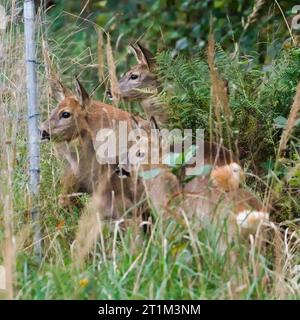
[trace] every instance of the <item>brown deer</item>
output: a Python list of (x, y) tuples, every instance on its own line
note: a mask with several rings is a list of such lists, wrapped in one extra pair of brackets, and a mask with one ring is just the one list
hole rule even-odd
[[(61, 179), (62, 187), (61, 193), (59, 197), (59, 204), (63, 206), (67, 206), (71, 204), (77, 194), (84, 193), (92, 194), (96, 187), (95, 183), (99, 180), (99, 172), (93, 148), (92, 141), (87, 139), (66, 139), (63, 135), (63, 127), (55, 126), (55, 119), (52, 115), (50, 119), (41, 124), (40, 128), (41, 134), (41, 139), (46, 141), (52, 138), (54, 142), (53, 146), (57, 157), (65, 162), (64, 165), (64, 172)], [(50, 79), (51, 92), (52, 96), (58, 104), (62, 103), (66, 97), (76, 96), (57, 79)], [(66, 113), (61, 115), (61, 121), (62, 123), (68, 114)]]
[[(108, 198), (107, 205), (103, 217), (116, 217), (119, 215), (114, 211), (112, 215), (111, 208), (115, 207), (119, 207), (118, 203), (122, 204), (127, 203), (126, 207), (132, 206), (140, 200), (144, 190), (143, 185), (148, 196), (155, 209), (159, 211), (168, 200), (168, 196), (176, 192), (180, 191), (177, 178), (169, 172), (165, 165), (144, 165), (136, 167), (134, 165), (131, 173), (132, 177), (126, 179), (125, 196), (122, 196), (121, 181), (114, 173), (110, 179), (102, 178), (103, 166), (98, 164), (96, 155), (97, 149), (96, 135), (99, 130), (106, 128), (112, 129), (117, 132), (120, 121), (126, 121), (128, 130), (137, 129), (137, 122), (139, 127), (149, 133), (150, 123), (138, 117), (133, 117), (130, 113), (101, 102), (91, 100), (88, 94), (79, 81), (76, 79), (76, 94), (74, 94), (60, 83), (56, 81), (53, 91), (59, 103), (57, 107), (53, 111), (49, 119), (44, 122), (41, 126), (41, 132), (43, 139), (51, 139), (58, 144), (65, 143), (69, 144), (74, 140), (78, 141), (80, 148), (78, 150), (79, 156), (78, 160), (70, 155), (69, 150), (64, 155), (69, 161), (72, 169), (67, 177), (72, 176), (71, 180), (65, 179), (66, 184), (70, 190), (72, 187), (72, 192), (76, 192), (76, 188), (87, 183), (90, 190), (94, 191), (93, 199), (94, 204), (99, 202), (98, 198)], [(139, 172), (153, 169), (159, 167), (159, 173), (154, 177), (148, 181), (136, 178)], [(114, 206), (112, 202), (111, 191), (114, 191), (114, 199), (117, 204)], [(115, 167), (110, 166), (110, 172), (114, 172)], [(106, 192), (106, 196), (100, 197), (100, 194), (104, 195)], [(103, 187), (104, 181), (107, 187)], [(65, 150), (61, 148), (61, 153)], [(91, 167), (96, 169), (91, 171)], [(107, 169), (103, 171), (107, 174)], [(67, 184), (71, 182), (71, 187)], [(98, 181), (102, 179), (102, 183)]]
[[(154, 55), (147, 49), (143, 47), (138, 43), (135, 45), (130, 45), (135, 55), (138, 64), (134, 66), (120, 78), (118, 83), (119, 91), (119, 97), (125, 100), (132, 101), (139, 101), (141, 104), (147, 116), (148, 120), (154, 119), (159, 126), (165, 126), (168, 122), (167, 106), (163, 104), (157, 99), (156, 95), (159, 91), (160, 87), (160, 83), (156, 73), (156, 64)], [(107, 91), (108, 95), (111, 96), (110, 90)]]
[[(139, 163), (133, 167), (136, 174), (141, 176), (145, 191), (148, 198), (150, 202), (150, 206), (155, 209), (157, 213), (164, 213), (166, 206), (168, 202), (174, 194), (180, 193), (182, 190), (179, 181), (175, 175), (170, 172), (170, 168), (165, 164), (162, 163), (162, 151), (163, 145), (162, 141), (158, 140), (158, 143), (153, 143), (152, 136), (149, 131), (149, 127), (145, 132), (148, 139), (147, 144), (148, 148), (148, 152), (147, 156), (141, 157), (141, 161), (143, 160), (147, 160), (146, 163)], [(154, 164), (152, 163), (150, 153), (154, 153), (155, 151), (159, 155), (159, 159), (158, 163)], [(137, 120), (134, 127), (137, 130), (145, 128), (145, 126), (141, 126)], [(150, 175), (147, 179), (147, 174)], [(141, 147), (142, 154), (143, 151)]]
[[(213, 221), (228, 220), (228, 234), (231, 239), (241, 234), (244, 237), (253, 234), (255, 235), (261, 225), (268, 221), (269, 217), (268, 208), (255, 196), (250, 192), (240, 186), (244, 179), (244, 173), (241, 167), (235, 161), (228, 164), (213, 168), (209, 177), (204, 177), (198, 180), (197, 189), (193, 192), (182, 189), (176, 176), (170, 172), (167, 167), (161, 164), (157, 165), (141, 165), (141, 171), (153, 170), (157, 170), (157, 173), (149, 179), (144, 179), (145, 189), (155, 209), (164, 214), (169, 211), (180, 221), (178, 212), (182, 211), (186, 213), (189, 219), (197, 218), (199, 223), (203, 225), (203, 221)], [(171, 206), (175, 203), (174, 207)]]
[[(53, 110), (50, 118), (41, 125), (41, 132), (43, 139), (50, 139), (59, 144), (60, 151), (70, 164), (71, 170), (64, 180), (65, 184), (64, 190), (68, 190), (74, 192), (87, 190), (91, 192), (95, 190), (93, 198), (95, 203), (98, 202), (97, 195), (107, 193), (106, 198), (111, 199), (110, 188), (103, 188), (102, 184), (96, 192), (99, 179), (107, 181), (107, 178), (102, 179), (100, 167), (96, 158), (96, 135), (99, 130), (105, 128), (112, 128), (117, 132), (119, 121), (125, 121), (128, 125), (128, 130), (133, 129), (137, 129), (137, 123), (140, 128), (149, 133), (150, 123), (138, 117), (133, 118), (131, 114), (106, 104), (91, 100), (88, 94), (79, 81), (76, 79), (76, 94), (73, 93), (58, 81), (53, 83), (53, 94), (59, 103), (57, 108)], [(179, 192), (180, 188), (176, 177), (170, 173), (166, 166), (160, 165), (143, 165), (135, 168), (131, 174), (133, 175), (132, 179), (126, 179), (127, 183), (125, 201), (133, 206), (134, 194), (133, 190), (135, 183), (139, 185), (136, 191), (137, 195), (142, 195), (141, 180), (134, 177), (140, 172), (158, 168), (159, 172), (156, 176), (148, 180), (143, 180), (143, 184), (151, 204), (159, 212), (168, 200), (171, 194)], [(69, 145), (75, 140), (79, 144), (77, 152), (78, 158), (75, 157), (76, 153), (70, 153), (68, 149), (60, 148), (64, 142)], [(121, 192), (120, 184), (116, 175), (112, 175), (111, 181), (115, 182), (113, 186), (114, 194), (116, 198), (120, 198)], [(111, 200), (107, 204), (106, 213), (104, 216), (111, 216), (110, 208), (113, 207)], [(113, 217), (118, 216), (114, 211)], [(139, 196), (136, 196), (137, 203)]]
[[(156, 63), (154, 55), (140, 44), (130, 45), (138, 64), (134, 66), (120, 78), (118, 84), (119, 90), (118, 92), (119, 98), (130, 101), (136, 101), (140, 102), (146, 114), (148, 119), (153, 119), (159, 126), (165, 126), (168, 122), (168, 107), (160, 102), (157, 98), (157, 94), (160, 89), (160, 82), (156, 73)], [(238, 159), (233, 155), (231, 151), (224, 147), (215, 143), (204, 141), (204, 165), (208, 164), (213, 167), (217, 167), (229, 164), (232, 162), (238, 162)], [(194, 192), (203, 185), (203, 181), (202, 177), (195, 177), (190, 182), (185, 185), (185, 191), (190, 192)], [(110, 90), (107, 95), (111, 95)]]
[[(111, 128), (118, 125), (118, 121), (125, 121), (130, 124), (131, 118), (130, 114), (121, 110), (97, 101), (92, 101), (80, 82), (76, 80), (76, 85), (77, 93), (75, 94), (65, 87), (58, 81), (52, 82), (52, 91), (59, 104), (53, 111), (49, 119), (44, 122), (40, 127), (42, 139), (50, 139), (54, 141), (61, 157), (65, 158), (69, 162), (68, 171), (63, 178), (63, 192), (62, 197), (65, 198), (68, 193), (81, 192), (96, 193), (100, 182), (101, 184), (101, 193), (107, 195), (103, 197), (106, 203), (104, 217), (117, 217), (118, 207), (122, 206), (127, 208), (133, 204), (134, 197), (133, 192), (134, 187), (129, 179), (120, 179), (117, 172), (117, 166), (111, 165), (100, 165), (97, 160), (95, 150), (95, 139), (97, 131), (102, 128)], [(75, 141), (76, 150), (70, 148)]]
[(220, 245), (224, 250), (227, 241), (240, 239), (247, 240), (250, 234), (254, 236), (258, 235), (260, 239), (264, 238), (265, 225), (268, 225), (270, 208), (262, 203), (253, 193), (239, 186), (243, 180), (244, 174), (240, 166), (234, 162), (232, 164), (214, 169), (212, 171), (209, 178), (203, 178), (201, 187), (199, 179), (197, 191), (191, 192), (186, 191), (181, 194), (176, 194), (168, 204), (171, 211), (174, 208), (182, 213), (181, 218), (177, 213), (176, 218), (182, 223), (182, 215), (185, 213), (189, 220), (193, 221), (192, 228), (197, 231), (208, 223), (218, 224), (221, 226), (227, 225), (227, 239), (222, 237)]

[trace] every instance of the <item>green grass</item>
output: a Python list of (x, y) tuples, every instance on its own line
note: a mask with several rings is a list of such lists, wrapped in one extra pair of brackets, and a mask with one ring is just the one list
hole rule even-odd
[[(164, 219), (158, 218), (155, 222), (151, 234), (131, 227), (125, 231), (119, 229), (115, 232), (114, 224), (104, 230), (104, 252), (99, 241), (91, 251), (85, 265), (80, 268), (76, 267), (72, 259), (72, 247), (80, 212), (76, 207), (66, 210), (59, 208), (57, 204), (58, 187), (57, 175), (61, 164), (52, 156), (51, 145), (47, 144), (42, 147), (42, 158), (41, 219), (44, 239), (42, 262), (34, 256), (30, 235), (25, 241), (17, 256), (15, 295), (17, 299), (233, 299), (275, 299), (278, 295), (276, 287), (275, 258), (273, 236), (271, 231), (266, 254), (258, 251), (252, 252), (242, 243), (230, 243), (225, 251), (219, 251), (220, 234), (226, 231), (226, 227), (212, 224), (199, 229), (193, 228), (193, 221), (187, 226), (181, 226), (171, 217)], [(17, 207), (24, 207), (26, 196), (22, 191), (24, 183), (24, 175), (17, 172), (15, 180), (15, 202)], [(299, 299), (300, 294), (286, 286), (284, 298)], [(29, 220), (25, 222), (20, 210), (16, 219), (20, 228), (17, 237)], [(296, 257), (288, 263), (296, 263), (298, 258)], [(232, 260), (232, 255), (236, 255), (236, 260)], [(26, 158), (25, 153), (23, 157), (24, 165)]]
[[(82, 269), (75, 269), (71, 262), (69, 244), (66, 240), (68, 232), (68, 226), (52, 234), (49, 246), (46, 250), (48, 254), (40, 264), (24, 252), (19, 258), (17, 293), (18, 299), (223, 299), (232, 298), (253, 299), (273, 298), (272, 290), (268, 291), (265, 282), (266, 277), (273, 278), (270, 268), (272, 263), (261, 255), (254, 256), (259, 270), (255, 277), (246, 249), (232, 244), (224, 254), (217, 251), (215, 233), (206, 231), (201, 232), (192, 239), (186, 230), (178, 230), (173, 220), (163, 224), (158, 220), (155, 230), (151, 236), (142, 235), (135, 235), (132, 230), (118, 234), (118, 240), (114, 244), (111, 237), (106, 239), (106, 258), (103, 257), (103, 253), (97, 245), (88, 262)], [(231, 263), (230, 256), (233, 252), (239, 255), (236, 263)], [(296, 298), (296, 295), (290, 294), (285, 298)]]

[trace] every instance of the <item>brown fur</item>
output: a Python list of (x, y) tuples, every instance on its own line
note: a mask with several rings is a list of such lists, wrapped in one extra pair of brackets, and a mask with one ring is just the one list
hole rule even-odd
[(242, 235), (242, 239), (246, 240), (250, 234), (255, 235), (260, 229), (259, 235), (262, 240), (264, 235), (262, 225), (269, 220), (268, 208), (254, 195), (245, 189), (239, 186), (243, 180), (244, 174), (240, 167), (235, 162), (212, 170), (210, 177), (206, 176), (198, 180), (197, 189), (188, 192), (185, 190), (182, 192), (174, 193), (167, 205), (170, 212), (175, 214), (174, 216), (180, 224), (186, 224), (183, 214), (186, 215), (189, 221), (193, 221), (191, 226), (193, 230), (197, 231), (207, 224), (227, 224), (227, 239), (221, 239), (221, 248), (225, 249), (227, 240), (237, 239)]
[[(118, 217), (118, 209), (133, 205), (134, 196), (131, 193), (134, 188), (131, 181), (125, 179), (121, 181), (116, 172), (116, 166), (112, 165), (109, 166), (101, 165), (97, 162), (95, 151), (95, 137), (98, 130), (102, 128), (117, 128), (119, 120), (127, 121), (130, 125), (131, 118), (130, 114), (106, 104), (95, 101), (90, 101), (85, 91), (78, 85), (78, 94), (77, 96), (67, 90), (60, 84), (56, 84), (57, 88), (56, 95), (60, 101), (58, 107), (54, 109), (49, 119), (44, 122), (41, 126), (41, 131), (49, 134), (58, 147), (60, 155), (66, 159), (69, 163), (69, 169), (63, 180), (63, 198), (66, 193), (81, 191), (90, 193), (97, 192), (98, 184), (105, 184), (106, 186), (101, 193), (106, 195), (100, 198), (107, 203), (104, 215), (106, 218), (108, 212), (111, 217)], [(69, 148), (71, 144), (75, 140), (79, 141), (76, 143), (77, 153)], [(72, 115), (66, 119), (61, 116), (65, 111)], [(67, 141), (67, 148), (62, 147)], [(122, 195), (121, 189), (125, 190)]]
[(236, 190), (239, 186), (244, 177), (244, 174), (241, 168), (238, 164), (233, 162), (233, 163), (216, 168), (212, 171), (211, 176), (212, 183), (223, 190), (226, 191)]
[[(188, 220), (192, 221), (191, 228), (197, 232), (208, 224), (219, 224), (220, 226), (227, 225), (226, 237), (222, 236), (220, 247), (225, 250), (227, 243), (233, 240), (238, 241), (239, 239), (248, 240), (250, 234), (254, 236), (259, 232), (260, 239), (264, 239), (265, 235), (263, 226), (265, 222), (268, 222), (268, 208), (255, 196), (250, 192), (245, 189), (239, 187), (233, 190), (227, 191), (219, 187), (209, 185), (209, 178), (203, 179), (202, 187), (193, 193), (184, 192), (179, 194), (174, 195), (173, 199), (168, 204), (169, 210), (176, 213), (174, 216), (178, 222), (185, 225), (185, 221), (183, 217), (183, 213), (187, 215)], [(245, 219), (246, 224), (242, 225), (238, 216), (246, 212)], [(257, 211), (262, 215), (257, 218), (255, 215)]]
[[(154, 118), (156, 122), (159, 126), (165, 126), (168, 121), (167, 106), (163, 104), (157, 99), (156, 94), (160, 86), (158, 78), (155, 72), (155, 68), (156, 68), (154, 56), (150, 51), (142, 47), (139, 43), (135, 46), (131, 46), (137, 60), (138, 64), (131, 68), (124, 76), (119, 79), (119, 97), (126, 100), (133, 101), (140, 101), (148, 119)], [(133, 75), (137, 79), (132, 79)]]

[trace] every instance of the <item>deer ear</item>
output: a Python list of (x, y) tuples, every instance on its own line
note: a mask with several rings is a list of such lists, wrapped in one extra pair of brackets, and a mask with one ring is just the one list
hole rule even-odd
[(142, 46), (141, 45), (141, 44), (137, 42), (136, 46), (130, 44), (130, 46), (132, 49), (138, 63), (141, 64), (146, 65), (151, 71), (155, 65), (156, 64), (154, 55), (147, 49)]
[(131, 44), (129, 46), (132, 52), (135, 56), (136, 59), (139, 64), (143, 64), (143, 61), (141, 52), (139, 48), (135, 47), (135, 45)]
[(80, 82), (76, 76), (75, 80), (76, 96), (78, 100), (78, 101), (83, 108), (87, 106), (89, 104), (90, 100), (89, 94), (87, 92), (83, 86)]
[(155, 67), (156, 63), (155, 56), (149, 50), (145, 48), (138, 42), (137, 41), (137, 46), (142, 53), (144, 62), (148, 65), (149, 69), (151, 69)]
[(50, 79), (49, 83), (50, 81), (51, 94), (55, 100), (59, 103), (64, 100), (67, 96), (71, 96), (72, 94), (72, 92), (59, 81), (61, 80), (55, 79)]

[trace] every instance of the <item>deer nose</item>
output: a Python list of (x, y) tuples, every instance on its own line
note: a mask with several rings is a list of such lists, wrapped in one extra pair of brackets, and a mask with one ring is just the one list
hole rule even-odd
[(106, 92), (106, 96), (110, 99), (114, 98), (112, 96), (111, 90), (109, 88)]
[(41, 139), (44, 140), (50, 140), (50, 135), (46, 130), (42, 130), (40, 134), (41, 134)]

